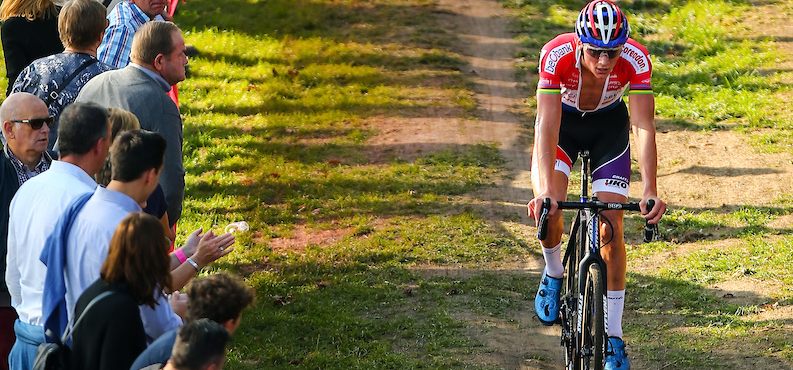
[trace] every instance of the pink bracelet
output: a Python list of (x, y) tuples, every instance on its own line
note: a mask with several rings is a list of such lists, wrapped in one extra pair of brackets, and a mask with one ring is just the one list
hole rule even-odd
[(180, 263), (180, 264), (185, 262), (187, 259), (186, 255), (184, 253), (181, 248), (174, 250), (174, 253), (178, 259)]

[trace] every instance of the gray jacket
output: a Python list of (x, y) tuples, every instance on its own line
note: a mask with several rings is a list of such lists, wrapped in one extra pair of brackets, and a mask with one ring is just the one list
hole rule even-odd
[(80, 92), (75, 102), (93, 102), (108, 108), (115, 107), (126, 109), (136, 115), (140, 122), (141, 128), (157, 132), (163, 136), (167, 143), (163, 169), (159, 182), (163, 189), (168, 203), (168, 215), (171, 226), (181, 217), (185, 183), (184, 178), (185, 174), (182, 156), (183, 137), (181, 116), (176, 105), (162, 88), (150, 77), (146, 73), (131, 65), (124, 68), (99, 74), (87, 83)]

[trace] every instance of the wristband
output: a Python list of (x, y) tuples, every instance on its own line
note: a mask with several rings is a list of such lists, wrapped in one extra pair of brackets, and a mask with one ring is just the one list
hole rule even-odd
[(182, 250), (182, 248), (181, 248), (174, 250), (174, 253), (178, 259), (180, 263), (180, 264), (185, 262), (188, 259)]
[(201, 270), (200, 269), (196, 262), (194, 261), (190, 258), (186, 258), (186, 262), (187, 262), (193, 266), (196, 270), (197, 272)]

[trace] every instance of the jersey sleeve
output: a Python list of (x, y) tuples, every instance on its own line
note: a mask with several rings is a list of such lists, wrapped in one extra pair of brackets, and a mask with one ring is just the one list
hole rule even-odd
[(634, 70), (634, 74), (629, 81), (629, 94), (652, 94), (652, 65), (650, 59), (648, 50), (643, 46), (632, 39), (629, 39), (624, 48), (623, 54), (627, 56), (627, 60)]
[(569, 59), (574, 59), (575, 48), (573, 43), (569, 41), (567, 37), (558, 36), (543, 46), (540, 53), (539, 70), (539, 79), (537, 89), (537, 93), (556, 94), (561, 94), (561, 74), (565, 66)]

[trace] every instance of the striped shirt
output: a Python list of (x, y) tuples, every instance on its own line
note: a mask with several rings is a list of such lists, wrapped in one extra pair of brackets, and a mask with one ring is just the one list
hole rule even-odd
[(7, 145), (3, 148), (15, 169), (19, 180), (19, 184), (21, 185), (31, 178), (49, 169), (52, 162), (53, 161), (51, 157), (46, 151), (42, 153), (39, 163), (32, 169), (31, 169), (13, 154)]
[[(129, 1), (122, 1), (108, 14), (109, 25), (105, 32), (102, 42), (97, 51), (98, 57), (100, 61), (118, 68), (122, 68), (128, 65), (130, 61), (130, 55), (132, 40), (135, 33), (143, 24), (151, 20), (137, 5), (129, 3)], [(154, 20), (162, 20), (161, 16), (157, 15)]]

